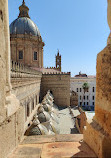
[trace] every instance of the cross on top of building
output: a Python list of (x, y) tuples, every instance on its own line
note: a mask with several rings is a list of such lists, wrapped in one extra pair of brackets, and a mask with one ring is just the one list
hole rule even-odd
[(23, 4), (25, 4), (25, 0), (23, 0)]

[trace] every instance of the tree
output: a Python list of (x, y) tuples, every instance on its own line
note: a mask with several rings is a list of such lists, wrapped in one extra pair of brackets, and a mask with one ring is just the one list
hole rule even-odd
[(81, 107), (83, 105), (84, 95), (85, 97), (85, 92), (88, 92), (89, 87), (88, 83), (84, 83), (82, 86), (82, 87), (84, 91), (82, 102), (82, 103)]
[(82, 87), (84, 91), (84, 95), (86, 91), (87, 92), (89, 88), (89, 87), (88, 83), (84, 83), (82, 86)]

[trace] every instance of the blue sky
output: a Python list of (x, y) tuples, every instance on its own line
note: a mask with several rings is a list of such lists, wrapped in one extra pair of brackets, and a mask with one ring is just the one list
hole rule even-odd
[[(89, 75), (96, 75), (96, 59), (97, 55), (106, 45), (108, 36), (110, 31), (107, 22), (107, 0), (25, 0), (26, 4), (29, 8), (29, 14), (31, 18), (37, 25), (41, 33), (42, 38), (45, 43), (44, 52), (44, 67), (55, 66), (55, 54), (57, 53), (57, 49), (59, 49), (62, 56), (62, 71), (67, 72), (71, 72), (72, 76), (76, 75), (80, 71)], [(9, 0), (9, 23), (16, 19), (19, 13), (18, 7), (22, 4), (22, 0)]]

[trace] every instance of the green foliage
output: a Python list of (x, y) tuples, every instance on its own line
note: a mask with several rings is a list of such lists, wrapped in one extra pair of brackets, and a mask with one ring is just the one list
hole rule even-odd
[(89, 89), (89, 87), (88, 83), (84, 83), (82, 86), (83, 89), (86, 90), (84, 89)]

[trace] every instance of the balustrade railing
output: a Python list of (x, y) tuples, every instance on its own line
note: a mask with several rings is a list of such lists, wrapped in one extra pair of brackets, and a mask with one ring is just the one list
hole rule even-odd
[(22, 77), (20, 76), (24, 74), (30, 76), (28, 75), (36, 76), (41, 74), (42, 73), (29, 67), (22, 64), (23, 63), (14, 62), (16, 61), (11, 61), (11, 77)]

